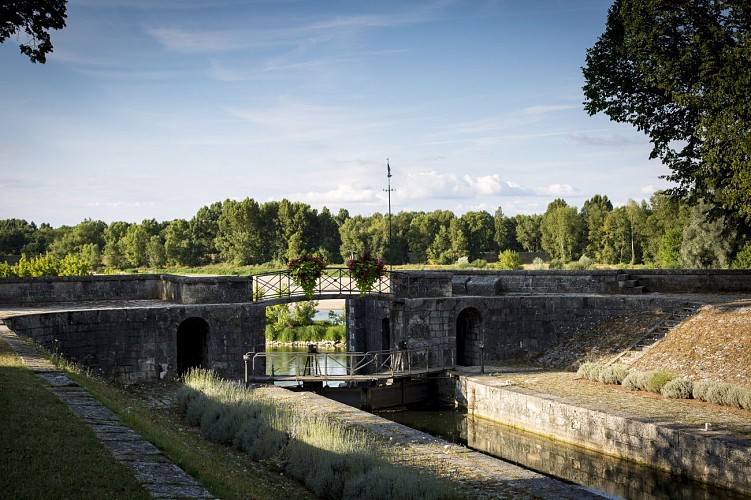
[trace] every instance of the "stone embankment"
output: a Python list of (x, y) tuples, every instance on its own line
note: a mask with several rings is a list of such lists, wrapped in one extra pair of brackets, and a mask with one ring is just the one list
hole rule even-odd
[(659, 396), (630, 392), (575, 379), (573, 373), (530, 372), (525, 374), (511, 371), (494, 376), (458, 376), (455, 398), (474, 415), (551, 438), (648, 465), (673, 473), (746, 494), (751, 494), (751, 417), (749, 411), (721, 407), (693, 401), (666, 400)]

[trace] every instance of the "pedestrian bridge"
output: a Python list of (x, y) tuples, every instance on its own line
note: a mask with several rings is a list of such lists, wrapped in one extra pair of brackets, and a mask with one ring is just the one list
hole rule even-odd
[(351, 277), (349, 269), (342, 267), (327, 267), (317, 281), (312, 297), (306, 295), (302, 287), (293, 279), (289, 270), (278, 271), (252, 275), (252, 302), (263, 302), (271, 305), (299, 301), (363, 297), (388, 299), (394, 297), (391, 280), (392, 273), (388, 271), (379, 279), (375, 282), (371, 290), (364, 292), (359, 289), (355, 280)]
[(243, 356), (245, 363), (245, 383), (262, 383), (285, 382), (314, 383), (331, 381), (384, 383), (388, 381), (443, 372), (454, 367), (454, 349), (445, 347), (405, 348), (364, 352), (335, 352), (319, 351), (315, 345), (310, 345), (307, 352), (268, 352), (248, 353)]

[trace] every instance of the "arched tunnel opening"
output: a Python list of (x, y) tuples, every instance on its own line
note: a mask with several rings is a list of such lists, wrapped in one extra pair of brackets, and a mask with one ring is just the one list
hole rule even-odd
[(456, 325), (456, 364), (460, 366), (474, 366), (482, 364), (482, 351), (480, 346), (482, 342), (481, 328), (482, 320), (481, 314), (477, 309), (470, 307), (461, 311), (457, 318)]
[(209, 340), (209, 327), (206, 321), (200, 318), (193, 317), (185, 320), (179, 325), (177, 332), (177, 369), (178, 375), (182, 375), (192, 368), (209, 368), (208, 350)]

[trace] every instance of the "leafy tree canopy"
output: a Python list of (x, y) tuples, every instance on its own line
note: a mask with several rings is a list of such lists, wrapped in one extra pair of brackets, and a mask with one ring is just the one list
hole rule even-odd
[(33, 62), (45, 63), (47, 54), (53, 51), (53, 47), (49, 31), (53, 29), (58, 30), (65, 27), (66, 11), (66, 0), (20, 0), (0, 3), (0, 44), (13, 35), (18, 39), (21, 52)]
[(678, 184), (671, 194), (710, 199), (729, 215), (751, 222), (751, 169), (749, 165), (751, 153), (751, 40), (751, 4), (746, 0), (616, 0), (609, 10), (605, 30), (596, 43), (587, 52), (584, 76), (585, 108), (590, 115), (603, 112), (615, 121), (629, 123), (648, 135), (653, 146), (651, 158), (660, 158), (672, 171), (666, 178)]

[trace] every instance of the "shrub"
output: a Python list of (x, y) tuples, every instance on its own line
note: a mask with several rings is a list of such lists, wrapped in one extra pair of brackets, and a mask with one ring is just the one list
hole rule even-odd
[(484, 259), (474, 259), (476, 260), (472, 261), (470, 265), (475, 268), (483, 269), (488, 266), (488, 262)]
[(706, 397), (709, 387), (712, 382), (705, 380), (694, 382), (692, 392), (693, 398), (702, 401), (707, 401)]
[(601, 372), (603, 368), (603, 366), (597, 363), (591, 362), (586, 362), (581, 365), (577, 371), (577, 377), (582, 378), (593, 381), (598, 381)]
[(661, 393), (661, 389), (665, 384), (676, 377), (670, 373), (659, 371), (651, 371), (647, 372), (646, 379), (646, 390), (650, 392)]
[(192, 426), (199, 426), (204, 412), (210, 400), (204, 395), (199, 393), (188, 401), (185, 416), (187, 423)]
[(743, 409), (751, 410), (751, 387), (743, 387), (740, 397), (740, 402)]
[(646, 372), (636, 371), (631, 371), (624, 379), (622, 382), (623, 386), (631, 390), (646, 390)]
[(533, 260), (532, 265), (532, 269), (535, 270), (542, 270), (546, 268), (545, 264), (542, 258), (536, 256)]
[[(386, 462), (398, 449), (389, 449), (373, 435), (362, 429), (354, 430), (326, 417), (286, 403), (278, 403), (256, 395), (238, 384), (220, 380), (211, 372), (195, 370), (185, 376), (186, 388), (178, 391), (178, 405), (186, 410), (186, 420), (200, 423), (202, 433), (207, 438), (231, 443), (254, 459), (282, 469), (302, 482), (317, 495), (326, 498), (457, 498), (456, 492), (445, 481), (430, 475), (416, 474), (416, 470)], [(405, 462), (397, 458), (401, 465)]]
[(601, 369), (597, 379), (600, 383), (617, 385), (621, 384), (628, 374), (629, 370), (623, 366), (617, 365), (609, 365), (611, 366), (606, 366)]
[(593, 260), (585, 255), (582, 255), (578, 261), (573, 261), (565, 264), (564, 268), (568, 270), (590, 270), (595, 268)]
[(673, 399), (687, 399), (691, 398), (693, 390), (693, 383), (690, 379), (682, 378), (676, 378), (666, 383), (662, 388), (661, 393), (666, 397)]
[(500, 253), (498, 258), (498, 262), (496, 266), (500, 269), (507, 270), (518, 270), (523, 269), (522, 262), (521, 258), (518, 253), (512, 250), (508, 249)]
[(708, 387), (706, 395), (706, 401), (710, 403), (719, 405), (730, 406), (730, 392), (731, 388), (730, 384), (719, 382), (713, 382)]

